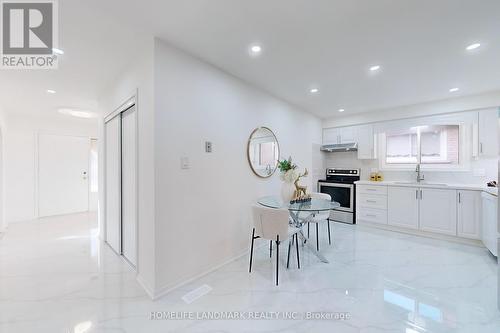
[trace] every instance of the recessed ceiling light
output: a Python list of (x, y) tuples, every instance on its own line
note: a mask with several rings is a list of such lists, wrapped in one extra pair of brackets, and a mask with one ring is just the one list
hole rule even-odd
[(46, 92), (50, 94), (55, 94), (56, 92), (56, 91), (51, 89), (47, 89)]
[(449, 92), (455, 92), (459, 91), (459, 88), (455, 88), (457, 87), (449, 89)]
[(473, 50), (478, 48), (482, 45), (479, 43), (476, 43), (472, 44), (466, 47), (466, 50), (470, 50), (468, 51)]
[(338, 112), (344, 112), (346, 110), (344, 109), (339, 109)]
[(60, 55), (63, 55), (64, 53), (64, 51), (60, 49), (56, 48), (54, 48), (52, 49), (53, 53)]
[(94, 116), (94, 114), (90, 112), (76, 109), (66, 108), (62, 108), (58, 109), (58, 112), (65, 115), (68, 115), (80, 118), (93, 118)]
[(310, 91), (310, 93), (315, 94), (319, 92), (319, 89), (317, 88), (311, 88)]
[(257, 44), (251, 44), (249, 48), (249, 52), (251, 56), (259, 56), (262, 52), (262, 46)]
[(379, 65), (375, 65), (373, 66), (372, 66), (369, 68), (371, 72), (372, 71), (376, 71), (380, 69), (382, 67)]

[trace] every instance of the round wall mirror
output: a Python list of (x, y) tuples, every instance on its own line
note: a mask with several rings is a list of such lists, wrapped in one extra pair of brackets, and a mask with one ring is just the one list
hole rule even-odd
[(265, 178), (272, 176), (275, 171), (276, 171), (279, 157), (279, 146), (277, 138), (269, 128), (265, 127), (258, 127), (251, 134), (248, 141), (247, 155), (250, 166), (255, 174), (260, 177)]

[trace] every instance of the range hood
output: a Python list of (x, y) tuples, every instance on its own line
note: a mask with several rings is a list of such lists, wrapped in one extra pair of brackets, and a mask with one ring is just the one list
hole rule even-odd
[(341, 144), (333, 144), (325, 145), (321, 146), (321, 151), (330, 152), (342, 152), (357, 151), (358, 149), (358, 144), (356, 143), (343, 143)]

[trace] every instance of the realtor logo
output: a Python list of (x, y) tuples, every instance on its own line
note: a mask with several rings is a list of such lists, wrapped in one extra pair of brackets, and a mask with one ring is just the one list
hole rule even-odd
[(57, 4), (55, 0), (49, 0), (41, 1), (33, 0), (28, 2), (11, 0), (1, 0), (2, 33), (1, 68), (20, 69), (46, 69), (57, 68), (57, 55), (53, 54), (53, 49), (56, 48), (57, 36)]

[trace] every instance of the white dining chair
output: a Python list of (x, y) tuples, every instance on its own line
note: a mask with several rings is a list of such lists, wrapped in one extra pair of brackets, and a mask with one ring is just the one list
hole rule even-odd
[[(322, 211), (314, 213), (312, 218), (308, 222), (307, 229), (308, 239), (310, 235), (310, 223), (314, 223), (316, 227), (316, 246), (318, 252), (319, 250), (319, 224), (326, 222), (328, 227), (328, 234), (329, 244), (331, 245), (330, 222), (329, 217), (330, 219), (330, 211)], [(331, 201), (331, 197), (329, 194), (323, 193), (314, 192), (310, 194), (311, 198), (315, 199), (326, 200)]]
[(276, 246), (276, 285), (278, 285), (279, 265), (279, 246), (282, 241), (289, 239), (287, 261), (287, 268), (289, 267), (291, 244), (290, 237), (295, 238), (298, 268), (300, 269), (299, 249), (298, 244), (298, 238), (297, 234), (301, 229), (294, 227), (289, 224), (289, 211), (285, 209), (273, 209), (258, 205), (254, 205), (252, 208), (252, 215), (254, 227), (252, 231), (249, 270), (250, 273), (252, 268), (254, 240), (260, 238), (275, 242)]

